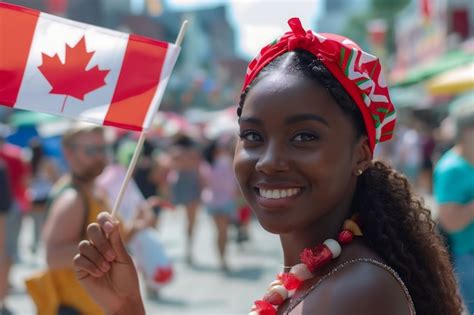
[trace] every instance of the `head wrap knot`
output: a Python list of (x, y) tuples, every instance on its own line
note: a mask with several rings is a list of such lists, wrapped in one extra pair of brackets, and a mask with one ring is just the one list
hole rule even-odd
[(364, 51), (353, 41), (343, 36), (332, 34), (316, 33), (310, 30), (305, 31), (298, 18), (291, 18), (288, 22), (291, 30), (262, 49), (257, 57), (249, 63), (242, 90), (243, 91), (249, 86), (261, 70), (274, 59), (288, 51), (293, 51), (299, 49), (306, 50), (318, 58), (342, 85), (357, 105), (362, 114), (369, 139), (370, 147), (373, 153), (376, 143), (388, 140), (392, 137), (396, 119), (395, 109), (390, 99), (388, 88), (384, 79), (380, 63), (378, 58)]

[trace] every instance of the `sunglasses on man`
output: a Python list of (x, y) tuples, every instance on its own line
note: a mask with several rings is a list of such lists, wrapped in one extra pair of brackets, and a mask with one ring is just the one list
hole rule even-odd
[(73, 144), (73, 149), (77, 149), (80, 148), (87, 156), (91, 157), (104, 156), (109, 154), (110, 150), (109, 146), (105, 145), (91, 145), (79, 144), (75, 144), (74, 146)]

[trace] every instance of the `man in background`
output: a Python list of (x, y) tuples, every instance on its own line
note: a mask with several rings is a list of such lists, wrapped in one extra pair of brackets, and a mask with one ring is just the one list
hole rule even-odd
[[(3, 190), (0, 194), (0, 198), (2, 205), (0, 205), (0, 241), (2, 244), (0, 251), (0, 315), (7, 315), (12, 314), (6, 306), (5, 301), (8, 290), (8, 278), (12, 265), (18, 258), (18, 238), (21, 230), (22, 212), (29, 210), (29, 204), (27, 194), (27, 185), (29, 174), (27, 164), (23, 161), (21, 148), (8, 143), (4, 140), (7, 134), (7, 128), (4, 126), (0, 126), (0, 158), (2, 182), (0, 186)], [(3, 194), (8, 197), (3, 198)]]
[(455, 145), (441, 157), (434, 170), (434, 195), (439, 206), (439, 219), (441, 227), (447, 234), (451, 254), (458, 279), (461, 293), (469, 314), (474, 314), (474, 185), (474, 102), (458, 106), (451, 112), (450, 117), (455, 126)]
[(63, 299), (60, 303), (83, 314), (102, 314), (100, 309), (85, 292), (75, 278), (73, 270), (72, 260), (77, 251), (77, 245), (83, 238), (86, 226), (96, 220), (98, 213), (108, 209), (104, 196), (95, 184), (95, 180), (102, 172), (108, 162), (107, 149), (103, 128), (99, 126), (85, 123), (77, 123), (65, 133), (62, 139), (62, 145), (63, 153), (69, 167), (69, 172), (58, 180), (51, 191), (47, 218), (44, 226), (43, 235), (46, 252), (46, 259), (48, 267), (61, 289)]
[[(89, 224), (96, 222), (97, 217), (100, 212), (110, 210), (106, 192), (97, 185), (96, 180), (109, 162), (109, 148), (106, 142), (104, 129), (100, 126), (81, 122), (76, 124), (64, 134), (62, 141), (63, 154), (69, 166), (69, 172), (59, 179), (52, 189), (51, 193), (47, 219), (44, 227), (43, 236), (46, 249), (46, 258), (48, 267), (55, 280), (55, 284), (61, 291), (61, 304), (70, 311), (74, 310), (80, 314), (103, 314), (100, 309), (77, 281), (73, 269), (73, 259), (78, 249), (77, 245), (85, 236), (86, 229)], [(141, 226), (136, 220), (131, 220), (130, 224), (122, 225), (123, 237), (126, 243)], [(113, 261), (116, 257), (107, 257), (108, 260), (98, 267), (104, 272), (109, 270), (111, 265), (107, 262)], [(83, 250), (80, 243), (79, 251)]]

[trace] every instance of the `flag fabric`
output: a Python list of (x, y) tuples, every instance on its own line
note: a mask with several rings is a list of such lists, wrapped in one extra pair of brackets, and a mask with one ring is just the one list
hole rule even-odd
[(0, 7), (0, 104), (10, 107), (53, 114), (94, 123), (119, 127), (132, 130), (143, 130), (150, 126), (153, 114), (157, 111), (170, 75), (180, 51), (180, 47), (173, 44), (131, 34), (123, 33), (58, 17), (34, 10), (1, 2)]

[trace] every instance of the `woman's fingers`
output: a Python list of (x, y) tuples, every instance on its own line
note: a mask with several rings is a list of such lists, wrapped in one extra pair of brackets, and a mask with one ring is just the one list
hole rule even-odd
[(89, 239), (100, 253), (104, 257), (110, 262), (115, 261), (116, 255), (110, 243), (100, 225), (96, 223), (91, 223), (87, 228), (87, 234)]
[(110, 264), (96, 247), (88, 241), (85, 240), (80, 242), (78, 247), (80, 255), (86, 258), (93, 263), (103, 272), (105, 273), (109, 271), (111, 266)]
[(111, 216), (108, 212), (102, 212), (97, 216), (98, 223), (105, 234), (106, 235), (117, 260), (121, 262), (128, 262), (132, 261), (124, 245), (120, 234), (119, 221)]
[(92, 276), (98, 278), (103, 276), (104, 274), (94, 263), (84, 256), (80, 254), (78, 254), (74, 257), (73, 261), (76, 273), (76, 277), (79, 281), (89, 276)]

